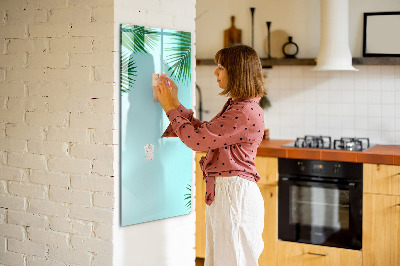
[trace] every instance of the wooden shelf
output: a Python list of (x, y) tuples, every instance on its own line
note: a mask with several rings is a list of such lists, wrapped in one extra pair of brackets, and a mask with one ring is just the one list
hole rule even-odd
[(283, 65), (316, 65), (316, 62), (314, 58), (270, 58), (272, 59), (265, 58), (261, 58), (260, 57), (262, 66), (266, 66)]
[(352, 63), (353, 61), (353, 65), (400, 65), (400, 57), (362, 57), (360, 58), (353, 58)]
[[(316, 65), (316, 59), (312, 58), (275, 58), (269, 59), (265, 58), (261, 58), (261, 63), (263, 67), (270, 67), (280, 65)], [(352, 62), (354, 66), (355, 65), (400, 65), (400, 57), (363, 57), (359, 58), (353, 58)], [(214, 59), (196, 59), (196, 66), (203, 65), (215, 65)]]

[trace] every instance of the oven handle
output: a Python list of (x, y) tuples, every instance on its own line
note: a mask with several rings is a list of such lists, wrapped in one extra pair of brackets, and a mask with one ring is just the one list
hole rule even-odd
[(285, 182), (289, 182), (292, 184), (296, 185), (300, 185), (315, 186), (316, 185), (320, 187), (335, 187), (349, 189), (353, 189), (357, 186), (355, 182), (341, 182), (323, 181), (307, 180), (295, 178), (281, 177), (280, 180)]

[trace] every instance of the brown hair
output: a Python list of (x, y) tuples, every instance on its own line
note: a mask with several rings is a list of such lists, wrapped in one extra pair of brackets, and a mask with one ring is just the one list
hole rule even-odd
[(227, 70), (228, 76), (228, 83), (227, 88), (222, 91), (219, 95), (227, 95), (234, 98), (244, 98), (261, 97), (266, 95), (263, 78), (261, 62), (255, 50), (248, 46), (244, 45), (234, 45), (227, 48), (223, 48), (217, 52), (214, 59), (216, 63), (222, 65)]

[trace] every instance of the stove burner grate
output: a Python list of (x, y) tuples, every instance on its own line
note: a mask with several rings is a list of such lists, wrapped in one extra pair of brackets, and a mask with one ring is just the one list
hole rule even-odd
[(332, 148), (341, 150), (358, 151), (362, 151), (369, 148), (370, 147), (370, 143), (368, 138), (342, 138), (339, 140), (334, 140), (334, 144)]
[(294, 145), (295, 147), (312, 148), (317, 148), (330, 149), (331, 147), (331, 137), (325, 136), (317, 136), (307, 135), (303, 138), (297, 138), (295, 143)]

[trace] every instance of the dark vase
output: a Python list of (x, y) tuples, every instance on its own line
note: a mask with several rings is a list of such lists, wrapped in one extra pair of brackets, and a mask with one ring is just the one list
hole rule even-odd
[(299, 48), (298, 50), (298, 45), (292, 41), (292, 36), (289, 36), (288, 38), (288, 42), (285, 43), (282, 48), (282, 51), (285, 56), (285, 58), (296, 58), (297, 53), (298, 55)]

